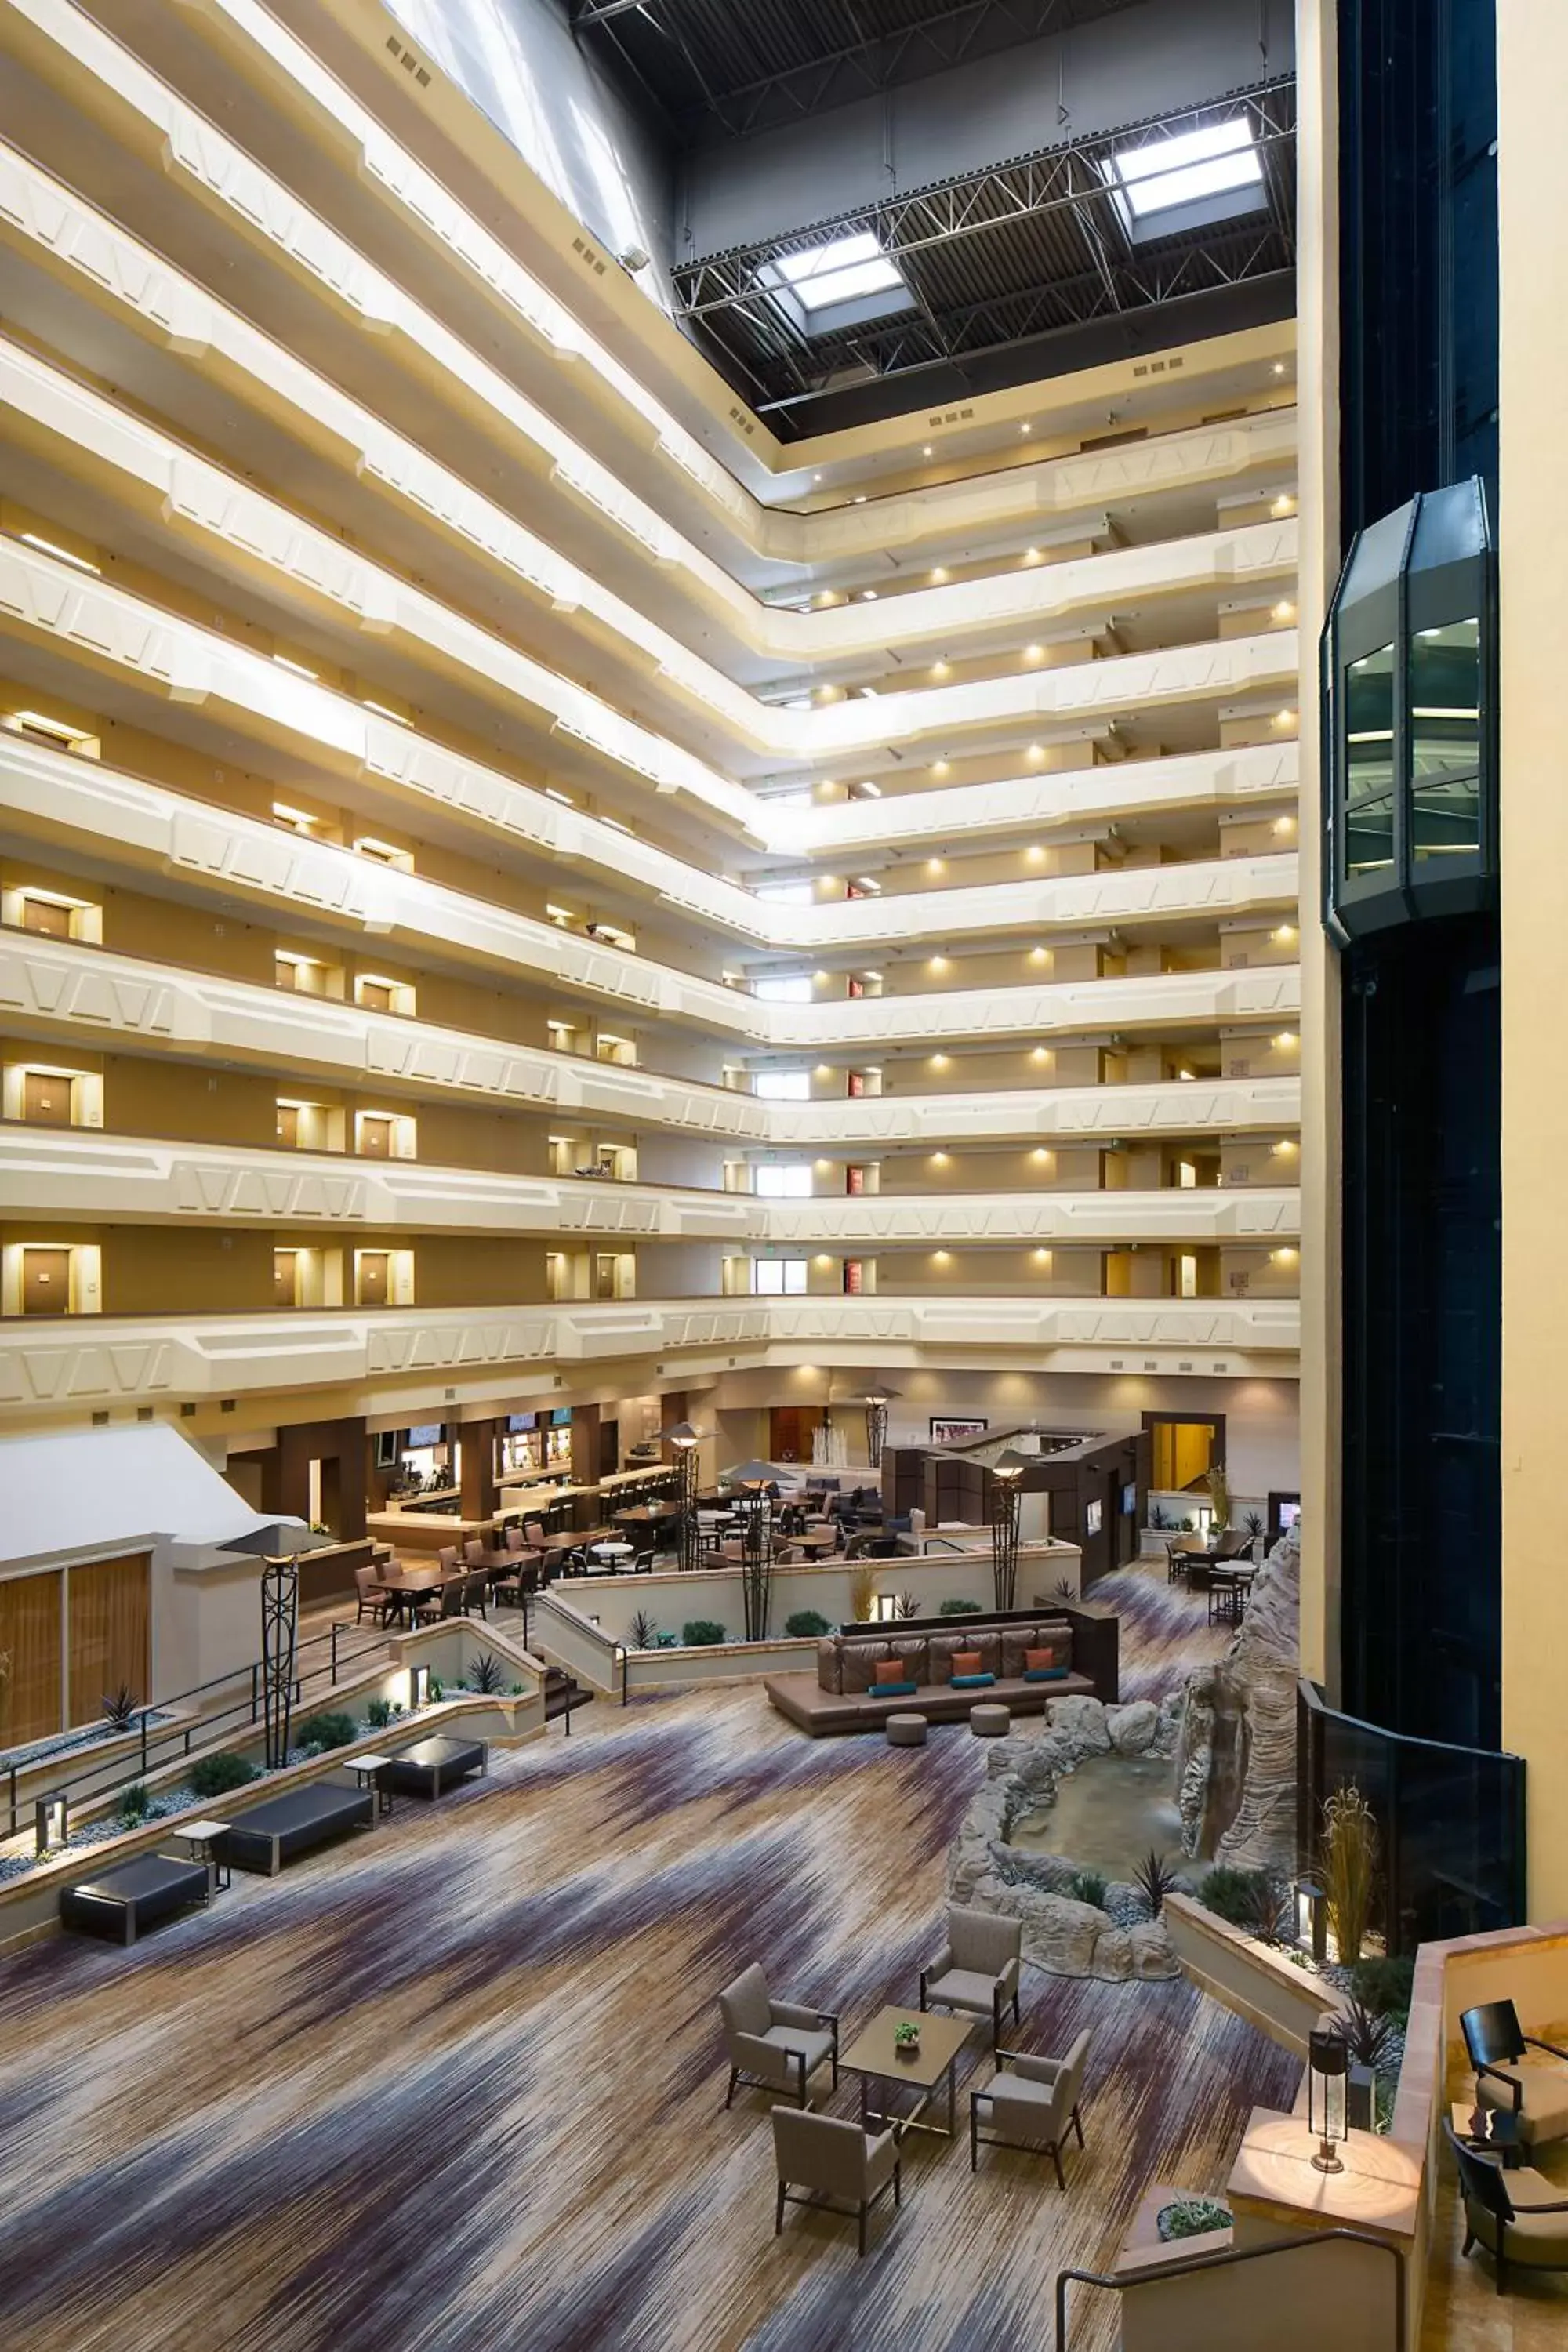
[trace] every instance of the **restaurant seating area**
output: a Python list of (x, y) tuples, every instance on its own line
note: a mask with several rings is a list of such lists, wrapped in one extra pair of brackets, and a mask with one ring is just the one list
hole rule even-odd
[(832, 1634), (818, 1640), (816, 1675), (788, 1674), (766, 1677), (764, 1686), (773, 1706), (814, 1738), (889, 1729), (894, 1718), (916, 1713), (930, 1722), (965, 1721), (983, 1735), (991, 1726), (971, 1718), (994, 1709), (1038, 1714), (1055, 1698), (1091, 1695), (1111, 1704), (1120, 1696), (1118, 1622), (1113, 1612), (1061, 1603), (1044, 1615), (1030, 1611), (964, 1617), (962, 1631), (953, 1631), (952, 1619), (912, 1620)]

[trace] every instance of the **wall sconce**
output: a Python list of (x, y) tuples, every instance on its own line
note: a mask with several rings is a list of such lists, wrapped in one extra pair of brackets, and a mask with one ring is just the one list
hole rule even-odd
[(40, 1858), (56, 1847), (65, 1846), (68, 1832), (68, 1801), (65, 1790), (46, 1792), (37, 1800), (35, 1811), (36, 1822), (36, 1853)]
[(427, 1664), (415, 1664), (409, 1666), (407, 1702), (409, 1713), (416, 1712), (429, 1702), (430, 1670)]
[(1310, 1881), (1300, 1881), (1294, 1888), (1298, 1943), (1310, 1950), (1314, 1962), (1321, 1966), (1326, 1963), (1328, 1918), (1324, 1890)]
[(1319, 2138), (1319, 2149), (1311, 2159), (1314, 2168), (1326, 2174), (1342, 2171), (1343, 2162), (1335, 2152), (1335, 2143), (1348, 2140), (1347, 2085), (1348, 2054), (1344, 2036), (1336, 2027), (1314, 2029), (1309, 2037), (1308, 2129)]

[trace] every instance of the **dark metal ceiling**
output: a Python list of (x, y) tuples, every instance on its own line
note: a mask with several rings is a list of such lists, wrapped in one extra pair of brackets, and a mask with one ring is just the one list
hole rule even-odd
[(656, 105), (683, 146), (711, 137), (744, 135), (952, 68), (1015, 45), (1095, 21), (1134, 4), (1134, 0), (569, 0), (572, 26), (626, 69)]
[[(785, 439), (843, 426), (1289, 314), (1294, 307), (1295, 84), (1277, 73), (1249, 89), (1216, 89), (1210, 103), (1072, 139), (831, 218), (812, 214), (809, 176), (803, 184), (799, 215), (767, 240), (676, 263), (677, 315), (735, 388)], [(679, 152), (738, 142), (914, 80), (953, 70), (984, 56), (1116, 15), (1138, 0), (565, 0), (580, 41), (603, 58), (633, 103)], [(1249, 119), (1263, 174), (1260, 209), (1132, 237), (1104, 172), (1114, 146), (1206, 126), (1241, 113)], [(810, 319), (768, 289), (774, 257), (869, 230), (910, 287), (914, 307), (858, 325)]]
[[(676, 283), (686, 320), (728, 375), (785, 434), (827, 429), (824, 401), (837, 402), (834, 424), (889, 410), (1092, 362), (1088, 357), (1288, 313), (1293, 303), (1296, 87), (1289, 79), (1184, 114), (1051, 149), (773, 240), (677, 268)], [(1263, 208), (1165, 236), (1131, 240), (1101, 167), (1115, 144), (1167, 130), (1174, 133), (1240, 114), (1249, 118), (1263, 173)], [(773, 255), (870, 229), (915, 296), (915, 308), (836, 332), (808, 332), (759, 279)], [(1206, 299), (1202, 325), (1153, 314)], [(884, 389), (872, 404), (844, 403), (855, 382)]]

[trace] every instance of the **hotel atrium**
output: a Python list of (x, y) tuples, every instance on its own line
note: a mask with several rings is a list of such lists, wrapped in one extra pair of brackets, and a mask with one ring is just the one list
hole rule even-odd
[(1561, 983), (1553, 629), (1564, 528), (1551, 387), (1568, 276), (1549, 166), (1568, 27), (1534, 0), (0, 0), (0, 1449), (12, 1504), (0, 1573), (0, 2337), (18, 2352), (138, 2347), (679, 2352), (983, 2352), (1545, 2345), (1568, 2313), (1568, 1739), (1550, 1660), (1568, 1622), (1552, 1546), (1562, 1323), (1552, 998)]

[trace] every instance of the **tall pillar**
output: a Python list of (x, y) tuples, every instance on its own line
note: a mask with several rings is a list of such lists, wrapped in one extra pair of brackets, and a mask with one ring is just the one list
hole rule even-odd
[(458, 1424), (460, 1496), (460, 1514), (463, 1518), (484, 1519), (495, 1516), (500, 1501), (495, 1475), (496, 1440), (505, 1424), (500, 1420), (489, 1419)]
[(572, 1478), (574, 1486), (587, 1486), (597, 1485), (599, 1475), (599, 1443), (601, 1407), (597, 1403), (574, 1406), (571, 1429), (572, 1447)]

